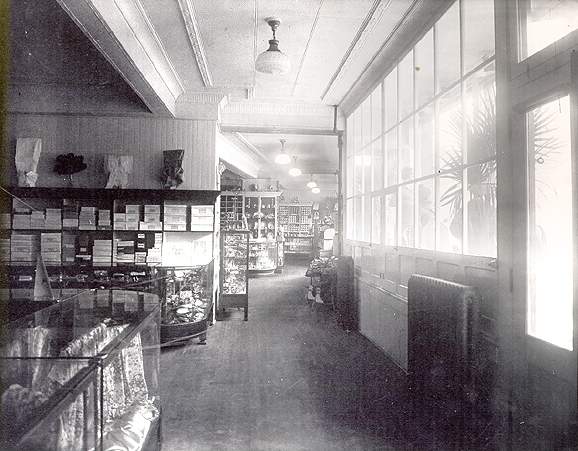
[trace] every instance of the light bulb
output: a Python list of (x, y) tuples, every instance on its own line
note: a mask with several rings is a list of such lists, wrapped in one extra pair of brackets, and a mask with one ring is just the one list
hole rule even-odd
[(290, 156), (285, 153), (280, 153), (276, 156), (275, 161), (276, 163), (281, 165), (285, 165), (290, 163), (291, 159)]
[(302, 171), (297, 167), (293, 167), (289, 170), (289, 174), (294, 177), (300, 176), (302, 173)]
[(317, 183), (314, 181), (312, 180), (308, 182), (307, 185), (308, 188), (313, 188), (317, 187)]
[(317, 194), (321, 193), (320, 192), (320, 188), (316, 187), (315, 187), (311, 189), (312, 193)]

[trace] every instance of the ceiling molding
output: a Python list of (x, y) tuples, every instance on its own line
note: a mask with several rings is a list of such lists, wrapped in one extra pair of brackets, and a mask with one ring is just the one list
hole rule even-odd
[(184, 92), (184, 88), (139, 0), (56, 0), (60, 5), (96, 47), (126, 81), (154, 114), (174, 116), (176, 99)]
[(213, 82), (212, 77), (209, 69), (202, 39), (199, 29), (196, 17), (194, 6), (191, 0), (178, 0), (180, 11), (186, 27), (189, 42), (195, 57), (196, 62), (202, 78), (203, 82), (206, 87), (213, 87)]
[(176, 117), (181, 118), (203, 120), (209, 120), (218, 121), (220, 116), (220, 110), (226, 102), (227, 96), (221, 92), (212, 92), (188, 92), (180, 96), (176, 102)]

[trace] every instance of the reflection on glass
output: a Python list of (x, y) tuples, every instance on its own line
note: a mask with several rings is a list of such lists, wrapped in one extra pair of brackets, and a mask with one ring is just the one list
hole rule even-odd
[(438, 101), (438, 169), (454, 169), (462, 165), (462, 116), (459, 87), (442, 96)]
[(459, 1), (456, 1), (437, 22), (435, 26), (436, 38), (435, 46), (436, 62), (436, 72), (437, 76), (436, 85), (436, 92), (439, 93), (446, 89), (460, 77), (460, 41), (459, 12)]
[(465, 82), (464, 105), (466, 142), (467, 148), (465, 149), (467, 162), (472, 163), (493, 158), (496, 153), (496, 112), (495, 66), (493, 62), (471, 75)]
[(434, 178), (421, 182), (416, 185), (416, 200), (417, 204), (416, 215), (416, 247), (423, 249), (433, 250), (435, 246), (435, 208), (434, 185)]
[(372, 202), (371, 214), (372, 218), (372, 223), (371, 242), (375, 244), (381, 244), (382, 240), (381, 233), (382, 235), (382, 205), (383, 201), (382, 197), (373, 197), (371, 202)]
[(371, 97), (367, 97), (361, 106), (362, 126), (362, 146), (366, 146), (369, 142), (371, 138)]
[(557, 41), (578, 28), (578, 2), (574, 0), (519, 0), (521, 40), (522, 44), (521, 53), (521, 59), (527, 58)]
[(355, 225), (355, 235), (354, 239), (359, 241), (363, 241), (363, 223), (364, 215), (362, 203), (362, 197), (360, 196), (355, 198), (355, 221), (354, 219)]
[(372, 221), (375, 220), (372, 213), (371, 208), (371, 196), (367, 195), (363, 197), (363, 209), (364, 207), (363, 215), (364, 219), (363, 232), (363, 236), (362, 240), (366, 242), (370, 242), (371, 237), (371, 233)]
[(434, 52), (433, 29), (430, 29), (426, 34), (416, 45), (414, 50), (415, 58), (415, 85), (416, 107), (418, 108), (427, 102), (433, 97), (434, 91)]
[(413, 177), (414, 151), (413, 140), (413, 121), (414, 115), (400, 124), (399, 129), (399, 171), (400, 183), (406, 181), (411, 180)]
[(436, 250), (445, 252), (462, 253), (462, 185), (460, 172), (438, 177), (438, 187), (437, 191), (438, 205), (436, 219), (436, 232), (437, 236), (436, 243)]
[(354, 195), (361, 194), (363, 189), (363, 155), (356, 155), (354, 158)]
[(346, 210), (347, 220), (346, 227), (347, 235), (347, 239), (354, 239), (355, 235), (354, 234), (354, 200), (355, 199), (351, 198), (346, 200)]
[(529, 334), (572, 351), (573, 327), (573, 218), (571, 141), (569, 96), (566, 96), (530, 111), (527, 118), (528, 128), (529, 223), (527, 325)]
[(416, 157), (415, 168), (416, 178), (434, 173), (434, 108), (430, 105), (419, 111), (416, 115), (416, 132), (415, 139)]
[(385, 234), (384, 241), (386, 245), (390, 245), (395, 246), (397, 243), (397, 193), (390, 193), (385, 196)]
[(400, 186), (400, 205), (399, 220), (400, 224), (399, 231), (399, 242), (400, 246), (414, 247), (414, 199), (413, 194), (414, 188), (413, 184)]
[(374, 141), (372, 146), (373, 150), (372, 168), (373, 172), (372, 188), (375, 192), (375, 190), (379, 190), (383, 188), (383, 173), (384, 175), (383, 160), (382, 140), (383, 139), (379, 138), (375, 141)]
[(385, 120), (384, 122), (385, 126), (384, 130), (388, 130), (397, 123), (397, 67), (395, 67), (384, 80), (384, 102)]
[(382, 91), (382, 84), (380, 83), (374, 90), (371, 95), (371, 138), (372, 140), (376, 138), (381, 135), (382, 113), (381, 115)]
[(464, 74), (470, 71), (480, 64), (493, 56), (495, 52), (494, 25), (494, 1), (466, 0), (462, 0), (463, 35), (463, 44)]
[(466, 172), (467, 180), (467, 189), (465, 206), (467, 213), (467, 238), (466, 253), (472, 255), (496, 257), (497, 253), (497, 227), (496, 216), (497, 212), (496, 173), (496, 160), (491, 160), (482, 164), (469, 167)]
[(386, 136), (386, 146), (385, 150), (386, 162), (386, 187), (391, 186), (398, 183), (397, 182), (397, 129), (392, 129)]
[(409, 115), (413, 110), (413, 84), (414, 78), (413, 51), (410, 51), (400, 62), (398, 65), (398, 73), (399, 95), (398, 101), (399, 109), (399, 118), (401, 119)]

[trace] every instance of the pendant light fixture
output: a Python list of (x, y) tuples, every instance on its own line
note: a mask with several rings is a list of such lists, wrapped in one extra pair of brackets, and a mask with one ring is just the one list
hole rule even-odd
[(271, 28), (273, 35), (273, 39), (269, 40), (269, 48), (258, 56), (255, 62), (255, 71), (267, 74), (278, 75), (286, 74), (290, 69), (290, 60), (278, 47), (279, 42), (276, 38), (276, 31), (280, 24), (280, 20), (274, 17), (270, 17), (265, 19)]
[(280, 153), (276, 156), (275, 161), (275, 163), (282, 165), (285, 165), (290, 163), (291, 159), (289, 155), (285, 153), (284, 145), (285, 145), (286, 140), (284, 139), (280, 139), (281, 147)]
[(319, 194), (320, 192), (320, 188), (318, 187), (313, 187), (312, 190), (311, 190), (313, 194)]
[(317, 187), (317, 183), (313, 180), (313, 176), (311, 173), (310, 177), (310, 181), (309, 181), (306, 186), (311, 189)]
[(302, 173), (301, 169), (298, 168), (296, 164), (297, 159), (298, 158), (294, 156), (293, 159), (294, 160), (293, 167), (289, 170), (289, 174), (294, 177), (300, 176)]

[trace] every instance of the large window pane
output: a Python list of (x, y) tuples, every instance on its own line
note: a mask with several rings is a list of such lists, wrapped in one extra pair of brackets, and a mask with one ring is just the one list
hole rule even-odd
[(383, 158), (382, 139), (381, 137), (374, 141), (372, 146), (373, 150), (372, 169), (373, 173), (372, 188), (373, 191), (383, 189), (383, 173), (384, 175)]
[(372, 198), (372, 210), (371, 208), (372, 223), (371, 242), (375, 244), (381, 244), (382, 240), (382, 210), (383, 198), (379, 196)]
[(372, 186), (372, 149), (371, 145), (366, 147), (364, 151), (363, 160), (364, 184), (364, 193), (368, 193), (371, 192)]
[(397, 67), (395, 67), (385, 79), (384, 83), (385, 121), (384, 120), (385, 130), (387, 130), (394, 126), (397, 122)]
[(570, 114), (569, 99), (567, 96), (535, 109), (528, 113), (528, 131), (529, 219), (528, 294), (528, 333), (534, 336), (567, 349), (572, 349), (573, 327), (573, 227), (572, 173)]
[(462, 29), (463, 45), (464, 73), (467, 73), (483, 62), (492, 57), (495, 53), (494, 24), (494, 0), (462, 0), (462, 12), (463, 24)]
[(442, 170), (450, 169), (454, 169), (462, 165), (462, 113), (459, 86), (443, 96), (438, 101), (438, 168)]
[(397, 183), (397, 163), (398, 159), (397, 152), (397, 129), (393, 129), (386, 135), (385, 139), (386, 175), (386, 181), (385, 186), (391, 186)]
[(420, 182), (416, 186), (416, 200), (417, 204), (416, 213), (416, 248), (433, 250), (435, 247), (435, 208), (434, 185), (434, 178)]
[(400, 124), (399, 129), (399, 172), (400, 182), (408, 181), (413, 179), (414, 152), (413, 139), (413, 116)]
[(578, 28), (578, 2), (575, 0), (519, 0), (521, 43), (521, 59), (528, 57), (550, 45)]
[(414, 51), (415, 57), (415, 86), (416, 108), (418, 108), (427, 102), (433, 97), (434, 91), (434, 49), (433, 30), (429, 30), (425, 35), (418, 43), (415, 47)]
[(354, 234), (354, 199), (352, 198), (346, 200), (346, 213), (347, 217), (346, 228), (346, 235), (347, 239), (354, 239), (355, 235)]
[(399, 96), (398, 100), (399, 118), (402, 119), (408, 116), (413, 110), (414, 69), (413, 60), (413, 51), (410, 51), (400, 62), (398, 66), (398, 76)]
[(363, 235), (362, 240), (366, 242), (370, 242), (371, 236), (371, 227), (373, 219), (374, 219), (372, 213), (371, 206), (372, 208), (371, 201), (371, 196), (366, 194), (363, 198)]
[(346, 152), (348, 157), (354, 156), (354, 120), (355, 116), (352, 114), (347, 118), (346, 125)]
[(467, 184), (466, 202), (465, 206), (467, 213), (467, 240), (465, 253), (473, 255), (496, 257), (497, 253), (497, 243), (496, 239), (497, 227), (496, 219), (497, 209), (496, 176), (496, 160), (491, 160), (482, 164), (469, 167), (466, 172)]
[(355, 223), (355, 240), (362, 241), (363, 239), (363, 209), (362, 198), (363, 197), (359, 196), (355, 198), (355, 211), (354, 209), (355, 217), (354, 221)]
[[(456, 1), (438, 21), (435, 26), (436, 38), (435, 47), (437, 80), (436, 81), (436, 92), (440, 92), (446, 89), (460, 77), (460, 37), (459, 14), (459, 1)], [(479, 27), (486, 26), (480, 23)]]
[(397, 194), (396, 192), (385, 195), (385, 231), (384, 244), (394, 246), (397, 244)]
[(402, 246), (413, 247), (414, 243), (414, 185), (412, 184), (408, 184), (400, 187), (399, 195), (400, 203), (399, 220), (400, 224), (399, 231), (399, 245)]
[(354, 194), (354, 157), (348, 157), (346, 163), (346, 197), (352, 197)]
[(357, 154), (361, 152), (362, 146), (362, 137), (361, 108), (359, 107), (354, 111), (353, 115), (353, 121), (354, 127), (353, 125), (354, 135), (354, 153)]
[(434, 170), (434, 107), (431, 105), (424, 108), (417, 113), (415, 119), (416, 128), (415, 141), (416, 152), (415, 173), (416, 177), (420, 177), (432, 174)]
[(468, 163), (474, 163), (496, 157), (496, 110), (495, 66), (493, 62), (471, 75), (464, 83), (465, 87), (464, 97), (466, 142), (466, 159)]
[(382, 129), (381, 125), (382, 123), (382, 84), (380, 83), (374, 90), (371, 96), (371, 138), (372, 140), (381, 135)]
[(437, 190), (438, 204), (436, 218), (436, 230), (437, 234), (436, 249), (440, 251), (458, 253), (462, 253), (462, 199), (462, 183), (460, 173), (456, 173), (438, 177), (438, 186)]
[(357, 155), (353, 157), (354, 159), (354, 195), (360, 195), (363, 191), (363, 179), (364, 159), (363, 155)]
[(367, 97), (365, 101), (361, 104), (362, 120), (362, 146), (366, 146), (370, 142), (371, 136), (371, 97)]

